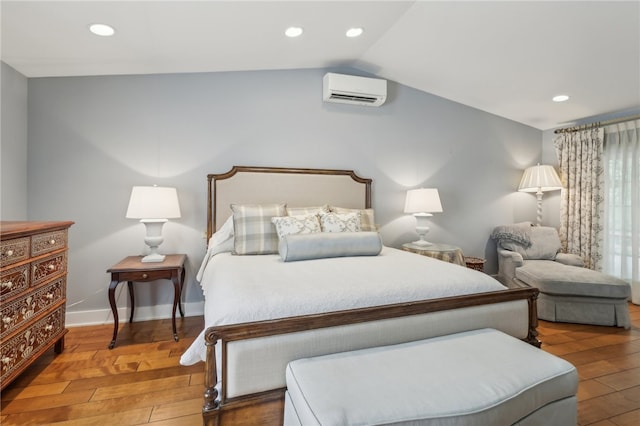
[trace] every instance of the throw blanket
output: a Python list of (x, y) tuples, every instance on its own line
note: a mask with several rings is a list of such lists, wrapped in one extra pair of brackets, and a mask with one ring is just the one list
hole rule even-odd
[(495, 227), (491, 234), (491, 238), (497, 241), (503, 241), (514, 242), (519, 244), (526, 248), (531, 246), (530, 234), (531, 222), (523, 222), (512, 225), (503, 225)]

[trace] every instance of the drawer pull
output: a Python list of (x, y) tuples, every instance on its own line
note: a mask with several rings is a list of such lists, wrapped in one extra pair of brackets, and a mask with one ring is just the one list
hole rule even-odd
[(143, 272), (142, 278), (144, 279), (148, 278), (148, 274), (144, 273)]
[(2, 282), (1, 287), (7, 289), (11, 289), (13, 287), (13, 283), (10, 281), (5, 281), (7, 282)]
[(12, 358), (8, 357), (6, 357), (6, 356), (2, 358), (1, 361), (4, 364), (8, 364), (12, 362)]
[(45, 331), (51, 331), (53, 329), (53, 325), (49, 324), (44, 327)]
[(13, 256), (14, 252), (13, 250), (7, 250), (5, 253), (6, 256), (9, 257)]
[(48, 242), (52, 245), (54, 245), (56, 242), (56, 240), (54, 239), (52, 239)]
[(53, 293), (48, 293), (45, 295), (46, 299), (49, 299), (50, 300), (54, 298), (54, 297)]
[(6, 324), (8, 324), (12, 322), (12, 318), (7, 316), (3, 317), (2, 321)]
[(55, 265), (53, 264), (49, 264), (48, 267), (49, 270), (51, 271), (55, 270)]

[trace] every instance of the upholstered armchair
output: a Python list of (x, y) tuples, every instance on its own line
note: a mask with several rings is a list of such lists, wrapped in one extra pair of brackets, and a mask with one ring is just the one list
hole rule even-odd
[(527, 287), (537, 287), (540, 291), (538, 302), (538, 318), (550, 321), (581, 323), (612, 326), (629, 327), (630, 323), (627, 300), (630, 296), (630, 285), (624, 281), (609, 275), (586, 268), (580, 256), (561, 252), (561, 244), (556, 228), (531, 225), (530, 221), (518, 224), (499, 226), (494, 229), (491, 236), (496, 241), (498, 255), (499, 279), (510, 288)]

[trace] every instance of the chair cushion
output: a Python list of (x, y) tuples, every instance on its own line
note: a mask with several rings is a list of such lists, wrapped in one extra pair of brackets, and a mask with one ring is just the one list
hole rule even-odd
[(293, 408), (302, 425), (388, 424), (405, 425), (428, 419), (438, 425), (484, 425), (513, 424), (543, 406), (576, 395), (578, 381), (576, 369), (570, 363), (501, 332), (491, 329), (482, 329), (403, 344), (302, 359), (291, 362), (286, 369), (287, 388)]
[(556, 229), (551, 227), (533, 226), (528, 230), (530, 241), (530, 245), (526, 246), (510, 240), (500, 240), (499, 245), (505, 249), (517, 252), (522, 255), (523, 259), (544, 259), (553, 260), (561, 248), (561, 243)]
[(541, 292), (549, 294), (614, 298), (627, 299), (630, 295), (630, 285), (624, 281), (612, 276), (586, 268), (567, 265), (548, 260), (525, 260), (521, 267), (516, 268), (515, 273), (516, 278), (529, 285), (538, 288)]

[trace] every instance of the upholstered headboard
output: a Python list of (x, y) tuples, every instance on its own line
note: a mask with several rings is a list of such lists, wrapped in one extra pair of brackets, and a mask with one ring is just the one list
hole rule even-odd
[(254, 167), (234, 166), (230, 171), (222, 174), (208, 174), (207, 239), (220, 227), (231, 214), (230, 204), (247, 204), (286, 203), (288, 207), (296, 207), (317, 206), (327, 204), (341, 207), (362, 209), (371, 207), (371, 186), (372, 180), (359, 177), (352, 170), (342, 170)]

